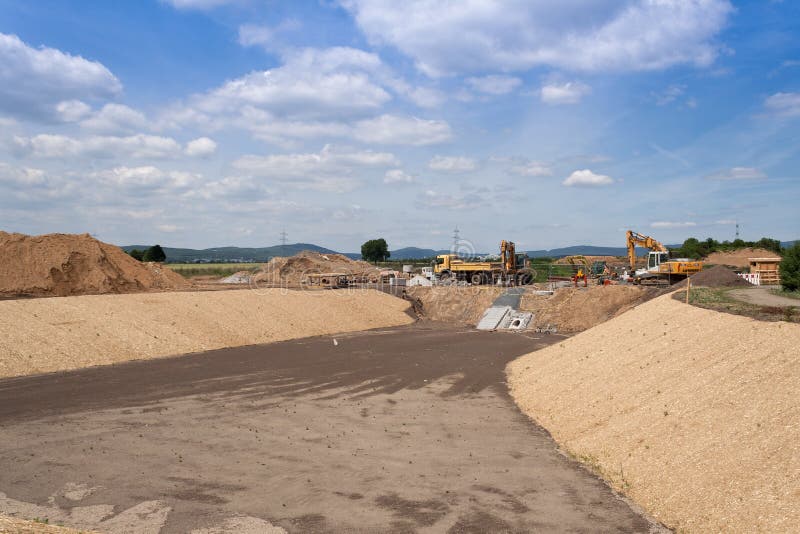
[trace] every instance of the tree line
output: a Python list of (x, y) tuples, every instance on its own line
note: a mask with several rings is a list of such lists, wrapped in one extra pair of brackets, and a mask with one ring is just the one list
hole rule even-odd
[(674, 257), (684, 257), (694, 259), (700, 259), (714, 252), (725, 252), (737, 250), (744, 248), (760, 248), (768, 250), (779, 255), (783, 254), (780, 240), (764, 237), (757, 241), (745, 241), (741, 239), (737, 239), (733, 241), (724, 241), (720, 242), (712, 238), (701, 241), (694, 237), (690, 237), (684, 241), (681, 247), (670, 249)]
[(143, 250), (135, 249), (128, 251), (128, 254), (139, 261), (148, 262), (164, 262), (166, 259), (166, 255), (163, 249), (159, 244), (155, 245)]

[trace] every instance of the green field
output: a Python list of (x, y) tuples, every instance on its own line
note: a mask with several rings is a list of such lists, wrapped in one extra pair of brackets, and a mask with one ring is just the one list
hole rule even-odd
[(264, 265), (263, 263), (211, 263), (207, 264), (187, 263), (170, 263), (165, 265), (185, 277), (204, 276), (227, 276), (240, 271), (253, 271)]

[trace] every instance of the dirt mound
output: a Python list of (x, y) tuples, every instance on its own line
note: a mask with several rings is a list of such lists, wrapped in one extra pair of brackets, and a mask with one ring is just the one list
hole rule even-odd
[[(728, 268), (721, 265), (717, 265), (703, 270), (691, 277), (691, 282), (693, 286), (698, 286), (714, 288), (729, 287), (753, 287), (750, 283), (741, 278)], [(674, 288), (686, 287), (686, 281), (683, 281), (672, 286)]]
[(189, 283), (175, 272), (156, 263), (141, 263), (128, 255), (118, 247), (100, 241), (87, 234), (49, 234), (37, 236), (28, 236), (23, 234), (0, 232), (0, 296), (62, 296), (88, 294), (121, 293), (159, 289), (172, 289), (189, 287)]
[(523, 411), (548, 430), (568, 453), (582, 460), (655, 517), (679, 532), (795, 532), (800, 521), (800, 509), (797, 505), (800, 492), (800, 465), (797, 384), (800, 380), (800, 360), (796, 357), (800, 338), (800, 325), (778, 322), (769, 323), (685, 305), (666, 294), (604, 324), (512, 362), (507, 368), (511, 393)]
[(407, 295), (420, 301), (422, 305), (420, 310), (423, 317), (432, 320), (474, 325), (478, 322), (486, 309), (491, 306), (494, 300), (504, 292), (506, 288), (499, 288), (487, 286), (440, 286), (430, 287), (415, 286), (406, 288)]
[[(610, 263), (615, 263), (621, 261), (621, 258), (614, 256), (583, 256), (591, 263), (598, 261)], [(561, 265), (570, 263), (565, 257), (557, 260), (553, 263)]]
[(612, 285), (610, 286), (592, 286), (588, 288), (562, 288), (557, 290), (553, 296), (545, 297), (529, 294), (524, 295), (520, 307), (524, 311), (534, 312), (534, 325), (538, 327), (556, 326), (559, 332), (571, 333), (583, 331), (608, 320), (658, 295), (659, 290), (630, 285)]
[(727, 252), (714, 252), (703, 260), (707, 263), (717, 265), (726, 265), (736, 267), (745, 267), (749, 266), (749, 258), (767, 258), (780, 257), (775, 253), (766, 249), (752, 248), (745, 248)]
[(308, 274), (337, 272), (377, 281), (380, 269), (364, 261), (351, 259), (341, 254), (325, 254), (309, 251), (303, 251), (291, 257), (274, 257), (258, 272), (252, 278), (253, 282), (268, 285), (299, 285), (304, 281)]

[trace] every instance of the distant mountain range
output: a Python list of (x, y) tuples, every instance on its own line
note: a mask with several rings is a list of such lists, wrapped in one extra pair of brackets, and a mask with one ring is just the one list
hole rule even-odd
[[(313, 244), (303, 243), (291, 244), (257, 248), (225, 247), (198, 249), (163, 247), (168, 262), (179, 263), (255, 262), (265, 262), (276, 256), (290, 256), (304, 250), (314, 251), (325, 254), (338, 253), (333, 250)], [(608, 247), (580, 245), (545, 250), (526, 251), (530, 258), (540, 258), (545, 257), (556, 258), (573, 255), (600, 256), (624, 256), (628, 253), (626, 247)], [(407, 247), (391, 251), (390, 259), (405, 260), (417, 260), (435, 257), (436, 255), (450, 253), (449, 249), (438, 250), (414, 247)], [(125, 252), (135, 249), (146, 250), (150, 245), (130, 245), (121, 247)], [(339, 253), (354, 259), (361, 259), (360, 253)], [(784, 241), (781, 246), (786, 247), (792, 246), (796, 241)], [(646, 249), (637, 248), (637, 256), (646, 253)], [(671, 247), (678, 247), (681, 245), (667, 245)], [(477, 253), (479, 257), (487, 253)]]
[[(292, 256), (303, 250), (307, 250), (327, 254), (337, 253), (332, 250), (312, 244), (302, 243), (291, 244), (257, 248), (226, 247), (219, 247), (204, 249), (175, 248), (162, 246), (169, 263), (207, 263), (230, 262), (266, 262), (277, 256)], [(120, 247), (127, 252), (134, 249), (143, 250), (149, 248), (149, 245), (132, 245)], [(354, 256), (360, 259), (360, 253)]]

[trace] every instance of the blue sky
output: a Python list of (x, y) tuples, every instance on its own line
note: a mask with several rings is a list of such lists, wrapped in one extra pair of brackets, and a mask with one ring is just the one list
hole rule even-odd
[(431, 1), (335, 0), (276, 2), (261, 0), (62, 1), (0, 2), (0, 229), (27, 233), (88, 232), (117, 244), (160, 242), (171, 246), (274, 245), (284, 227), (290, 239), (353, 252), (368, 238), (385, 237), (392, 246), (448, 247), (454, 226), (478, 250), (494, 250), (499, 239), (511, 239), (527, 250), (578, 244), (622, 246), (628, 227), (670, 243), (692, 236), (732, 240), (738, 220), (743, 238), (800, 238), (800, 7), (796, 2), (707, 0)]

